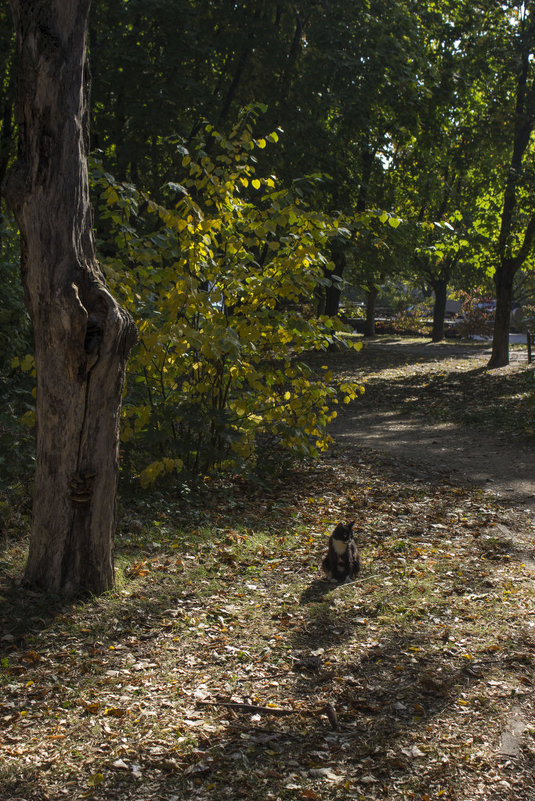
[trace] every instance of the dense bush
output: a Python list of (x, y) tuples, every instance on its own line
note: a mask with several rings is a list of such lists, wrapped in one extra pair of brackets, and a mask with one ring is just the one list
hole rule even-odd
[(307, 209), (301, 183), (293, 191), (279, 189), (275, 177), (255, 177), (255, 153), (278, 139), (276, 132), (265, 138), (254, 139), (249, 123), (239, 123), (227, 140), (208, 126), (208, 143), (202, 151), (191, 154), (178, 142), (180, 181), (165, 186), (165, 201), (158, 202), (127, 184), (120, 184), (97, 167), (95, 175), (115, 238), (102, 243), (103, 261), (110, 284), (137, 320), (141, 341), (130, 360), (122, 433), (124, 453), (132, 473), (138, 473), (144, 486), (166, 473), (201, 474), (214, 469), (246, 470), (280, 447), (295, 454), (313, 455), (327, 447), (326, 424), (336, 415), (338, 400), (350, 401), (361, 389), (353, 383), (335, 384), (326, 366), (317, 374), (298, 356), (312, 349), (326, 349), (344, 328), (338, 321), (314, 316), (314, 292), (329, 281), (328, 245), (331, 238), (345, 235), (337, 221)]

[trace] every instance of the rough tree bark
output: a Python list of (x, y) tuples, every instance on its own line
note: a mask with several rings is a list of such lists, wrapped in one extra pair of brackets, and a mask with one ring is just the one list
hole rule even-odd
[(31, 541), (24, 579), (30, 586), (61, 594), (100, 593), (113, 585), (113, 536), (115, 530), (119, 416), (127, 355), (137, 336), (134, 322), (109, 293), (96, 259), (87, 175), (88, 77), (85, 42), (90, 0), (10, 0), (16, 32), (19, 83), (17, 99), (18, 159), (6, 180), (6, 197), (15, 214), (21, 233), (21, 267), (26, 301), (34, 329), (37, 382), (36, 421), (36, 463)]
[(496, 288), (496, 305), (493, 335), (492, 352), (488, 365), (492, 368), (504, 366), (509, 364), (509, 340), (510, 322), (513, 293), (513, 283), (516, 270), (509, 260), (503, 259), (495, 271), (494, 280)]
[(447, 298), (447, 282), (443, 279), (436, 279), (432, 284), (435, 298), (434, 302), (433, 311), (432, 342), (441, 342), (444, 338), (444, 327), (445, 313)]

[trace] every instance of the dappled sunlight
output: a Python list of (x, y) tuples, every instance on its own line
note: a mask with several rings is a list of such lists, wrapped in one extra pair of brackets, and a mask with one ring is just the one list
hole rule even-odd
[[(535, 435), (534, 372), (522, 362), (497, 371), (487, 370), (481, 353), (462, 359), (455, 358), (449, 344), (444, 350), (449, 354), (445, 360), (419, 361), (428, 350), (423, 342), (412, 345), (411, 358), (402, 363), (399, 356), (407, 350), (401, 342), (399, 353), (376, 343), (363, 351), (361, 363), (339, 369), (347, 371), (357, 370), (366, 387), (365, 395), (342, 410), (330, 429), (343, 445), (358, 448), (376, 448), (404, 461), (407, 471), (416, 478), (424, 469), (449, 480), (473, 484), (506, 497), (515, 497), (520, 504), (531, 506), (535, 503), (535, 470), (531, 450)], [(492, 434), (497, 428), (501, 435)]]

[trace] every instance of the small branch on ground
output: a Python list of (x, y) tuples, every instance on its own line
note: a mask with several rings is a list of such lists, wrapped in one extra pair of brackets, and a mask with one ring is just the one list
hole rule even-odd
[(302, 715), (307, 715), (314, 716), (322, 713), (326, 714), (333, 730), (339, 730), (338, 721), (335, 709), (331, 703), (316, 709), (288, 709), (277, 707), (271, 707), (245, 703), (236, 702), (214, 701), (202, 701), (198, 700), (196, 706), (201, 706), (224, 707), (239, 712), (244, 712), (254, 714), (281, 716)]

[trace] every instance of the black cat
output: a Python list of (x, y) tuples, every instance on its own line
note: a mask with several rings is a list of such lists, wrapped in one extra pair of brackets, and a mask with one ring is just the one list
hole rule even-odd
[(353, 528), (355, 521), (347, 524), (338, 524), (329, 539), (328, 553), (323, 560), (322, 567), (328, 577), (334, 579), (340, 583), (344, 582), (348, 577), (351, 579), (356, 577), (360, 571), (360, 559), (358, 551), (353, 535)]

